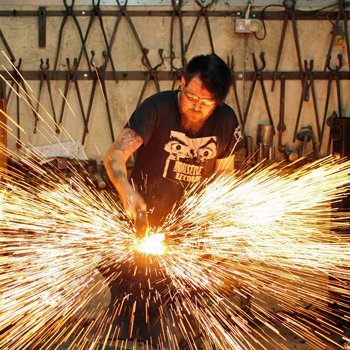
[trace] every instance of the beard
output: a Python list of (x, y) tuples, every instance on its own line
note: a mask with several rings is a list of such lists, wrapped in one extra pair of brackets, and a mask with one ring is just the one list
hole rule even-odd
[(182, 117), (181, 123), (181, 127), (187, 131), (191, 132), (193, 134), (197, 133), (203, 126), (206, 120), (201, 120), (197, 122), (194, 122), (186, 118)]

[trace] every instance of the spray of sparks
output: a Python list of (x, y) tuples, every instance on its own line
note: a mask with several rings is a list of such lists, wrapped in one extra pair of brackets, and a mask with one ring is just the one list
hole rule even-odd
[[(342, 349), (341, 343), (349, 337), (339, 323), (349, 324), (350, 276), (349, 214), (338, 209), (339, 203), (349, 192), (350, 161), (330, 157), (304, 165), (261, 164), (240, 174), (220, 176), (187, 191), (183, 200), (160, 227), (152, 227), (149, 237), (141, 241), (137, 239), (133, 225), (111, 193), (97, 190), (86, 178), (84, 169), (70, 168), (72, 175), (68, 179), (56, 166), (46, 165), (37, 153), (34, 158), (21, 160), (6, 169), (1, 169), (0, 196), (0, 349), (30, 350), (35, 349), (91, 349), (130, 348), (178, 350), (187, 345), (187, 349), (288, 350), (281, 328), (285, 329), (304, 339), (310, 349)], [(53, 125), (38, 113), (39, 123), (38, 133), (49, 140), (54, 137), (56, 126), (64, 133), (62, 125)], [(107, 284), (111, 289), (111, 305), (105, 304), (108, 294)], [(17, 154), (9, 154), (9, 150), (0, 149), (15, 160)], [(11, 117), (7, 116), (9, 123), (20, 128)], [(152, 324), (157, 324), (158, 333), (152, 331)], [(19, 91), (23, 101), (25, 92)]]
[[(141, 332), (136, 319), (140, 316), (147, 326), (155, 307), (161, 316), (161, 332), (156, 339), (149, 338), (145, 348), (178, 349), (182, 340), (195, 350), (199, 340), (204, 349), (286, 349), (282, 335), (276, 338), (282, 325), (307, 341), (312, 349), (341, 347), (329, 334), (337, 333), (340, 339), (346, 339), (336, 322), (330, 303), (337, 302), (341, 307), (350, 296), (349, 284), (350, 241), (341, 231), (349, 229), (348, 216), (332, 207), (344, 196), (348, 188), (350, 161), (327, 158), (292, 170), (279, 165), (259, 166), (240, 176), (223, 176), (211, 181), (201, 189), (195, 188), (188, 192), (183, 202), (162, 227), (154, 228), (147, 240), (140, 243), (136, 238), (132, 224), (112, 197), (87, 185), (77, 173), (67, 181), (58, 171), (48, 171), (33, 162), (30, 168), (36, 172), (35, 180), (25, 182), (23, 172), (10, 169), (2, 173), (1, 192), (1, 259), (0, 348), (17, 349), (53, 349), (67, 343), (71, 349), (95, 349), (111, 345), (122, 348), (127, 344), (117, 339), (123, 331), (116, 320), (125, 317), (130, 339)], [(102, 273), (109, 270), (107, 283), (118, 283), (120, 292), (111, 308), (105, 308), (100, 300), (105, 292), (105, 282), (98, 277), (97, 266)], [(91, 312), (88, 305), (94, 302), (94, 317), (88, 324), (84, 323)], [(350, 321), (345, 310), (338, 315), (341, 320)], [(134, 287), (135, 299), (124, 292)], [(271, 299), (278, 307), (279, 312), (271, 308)]]

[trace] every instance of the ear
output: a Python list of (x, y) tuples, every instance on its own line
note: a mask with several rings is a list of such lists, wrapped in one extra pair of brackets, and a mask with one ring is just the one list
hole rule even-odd
[(180, 87), (181, 89), (185, 87), (186, 86), (186, 82), (184, 77), (182, 75), (180, 83)]

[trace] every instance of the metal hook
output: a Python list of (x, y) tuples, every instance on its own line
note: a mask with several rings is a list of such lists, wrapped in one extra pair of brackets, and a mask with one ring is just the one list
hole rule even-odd
[(262, 63), (261, 67), (259, 68), (258, 68), (256, 59), (255, 54), (254, 52), (252, 55), (253, 59), (253, 63), (255, 71), (258, 72), (262, 72), (265, 68), (266, 67), (265, 54), (266, 53), (262, 52), (260, 54), (260, 59)]
[(330, 55), (327, 59), (327, 67), (329, 71), (334, 72), (332, 71), (337, 71), (337, 72), (342, 68), (343, 64), (343, 56), (342, 54), (338, 54), (337, 56), (339, 64), (340, 65), (338, 65), (334, 68), (332, 68), (330, 64), (331, 62), (331, 57)]
[(207, 4), (205, 6), (206, 0), (195, 0), (195, 1), (202, 9), (202, 10), (206, 9), (211, 6), (214, 2), (216, 0), (212, 0)]
[(117, 3), (119, 8), (121, 9), (119, 10), (125, 9), (127, 6), (128, 0), (125, 0), (124, 5), (121, 4), (119, 0), (116, 0)]
[(63, 0), (64, 4), (64, 5), (66, 9), (67, 10), (71, 11), (72, 10), (74, 6), (75, 0), (71, 0), (71, 4), (70, 7), (67, 3), (67, 0)]

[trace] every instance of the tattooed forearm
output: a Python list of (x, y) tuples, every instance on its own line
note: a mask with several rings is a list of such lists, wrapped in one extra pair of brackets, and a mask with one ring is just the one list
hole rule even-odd
[(133, 130), (129, 128), (126, 128), (113, 143), (113, 148), (114, 150), (118, 150), (124, 152), (128, 152), (132, 153), (135, 151), (142, 145), (143, 141), (141, 137)]

